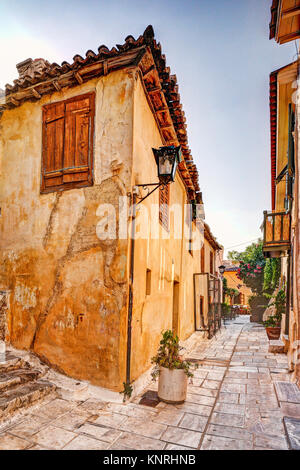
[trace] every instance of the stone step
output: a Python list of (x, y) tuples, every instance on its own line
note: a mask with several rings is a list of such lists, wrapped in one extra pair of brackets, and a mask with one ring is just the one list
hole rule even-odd
[(297, 403), (300, 403), (300, 391), (298, 387), (295, 383), (285, 382), (277, 381), (279, 382), (275, 382), (275, 386), (279, 402)]
[(41, 371), (28, 368), (19, 368), (10, 372), (2, 373), (0, 371), (0, 399), (1, 397), (1, 393), (7, 390), (28, 382), (36, 380), (41, 376)]
[(269, 343), (269, 347), (268, 352), (271, 353), (279, 353), (283, 354), (285, 351), (285, 347), (284, 343), (280, 340), (270, 340)]
[(8, 353), (3, 353), (5, 354), (0, 354), (0, 374), (9, 372), (13, 370), (15, 370), (26, 365), (26, 362), (22, 359), (13, 355), (14, 354)]
[(9, 389), (4, 392), (0, 394), (0, 422), (12, 416), (16, 410), (21, 409), (27, 408), (36, 402), (42, 399), (49, 394), (54, 391), (56, 387), (52, 383), (40, 379), (34, 382), (30, 382), (24, 385), (20, 385), (13, 389)]
[(285, 417), (284, 418), (284, 424), (288, 439), (289, 445), (291, 450), (300, 450), (300, 419)]

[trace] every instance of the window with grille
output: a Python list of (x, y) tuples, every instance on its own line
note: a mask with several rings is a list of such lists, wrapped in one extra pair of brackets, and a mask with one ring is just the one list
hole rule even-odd
[(95, 93), (91, 93), (82, 95), (63, 101), (46, 105), (43, 108), (43, 137), (42, 160), (42, 172), (41, 191), (43, 193), (92, 185), (93, 183), (93, 141), (94, 125)]
[(168, 231), (169, 231), (169, 206), (170, 190), (169, 185), (164, 185), (159, 188), (159, 220), (162, 226)]
[(204, 242), (201, 249), (201, 273), (204, 273), (205, 271), (205, 251)]
[(214, 274), (214, 257), (213, 252), (210, 252), (210, 273), (213, 274)]

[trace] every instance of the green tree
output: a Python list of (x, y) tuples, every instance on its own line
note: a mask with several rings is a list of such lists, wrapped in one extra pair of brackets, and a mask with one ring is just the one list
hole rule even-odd
[(265, 259), (262, 248), (263, 244), (261, 238), (258, 242), (250, 245), (242, 252), (232, 251), (228, 253), (228, 258), (235, 262), (239, 262), (237, 276), (245, 285), (251, 289), (254, 295), (249, 299), (249, 303), (252, 309), (264, 309), (263, 306), (267, 304), (267, 300), (278, 286), (280, 277), (280, 260), (276, 259)]
[(237, 272), (237, 277), (244, 282), (247, 287), (251, 288), (252, 292), (257, 295), (262, 295), (264, 287), (264, 270), (266, 263), (263, 253), (262, 248), (262, 240), (259, 240), (258, 243), (254, 243), (250, 245), (242, 252), (233, 251), (228, 254), (229, 259), (235, 261), (239, 261), (239, 268)]

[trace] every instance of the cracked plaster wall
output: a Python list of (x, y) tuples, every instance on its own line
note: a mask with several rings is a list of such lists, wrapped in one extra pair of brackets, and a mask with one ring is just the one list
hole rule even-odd
[[(96, 234), (96, 226), (99, 220), (97, 209), (100, 203), (111, 203), (118, 209), (119, 197), (126, 194), (131, 184), (132, 159), (133, 81), (132, 73), (123, 69), (80, 86), (44, 97), (38, 102), (28, 103), (4, 113), (0, 122), (0, 201), (1, 207), (0, 230), (0, 289), (11, 291), (7, 323), (10, 342), (17, 348), (33, 350), (43, 359), (61, 372), (76, 378), (89, 380), (95, 384), (119, 391), (125, 375), (127, 268), (127, 240), (100, 241)], [(42, 105), (75, 96), (96, 90), (96, 106), (94, 148), (94, 186), (86, 188), (46, 194), (40, 194), (42, 118)]]

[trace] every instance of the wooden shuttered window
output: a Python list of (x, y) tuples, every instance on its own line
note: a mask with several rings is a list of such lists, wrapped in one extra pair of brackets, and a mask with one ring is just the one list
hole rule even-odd
[(201, 273), (204, 273), (205, 271), (205, 250), (204, 241), (201, 249)]
[(214, 274), (214, 257), (213, 252), (210, 252), (210, 273), (213, 274)]
[(170, 192), (169, 183), (168, 185), (164, 185), (159, 188), (159, 220), (162, 226), (168, 231), (169, 231), (169, 202)]
[(42, 163), (42, 173), (41, 192), (48, 192), (92, 185), (93, 181), (93, 145), (95, 97), (94, 92), (89, 94), (81, 95), (68, 100), (43, 106), (43, 140)]

